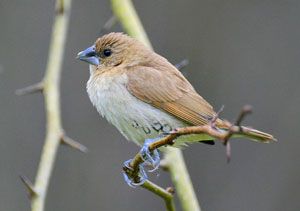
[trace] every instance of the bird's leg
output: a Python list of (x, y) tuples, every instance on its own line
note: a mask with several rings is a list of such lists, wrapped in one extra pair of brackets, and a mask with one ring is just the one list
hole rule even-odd
[(157, 149), (150, 151), (149, 146), (153, 143), (161, 139), (161, 137), (153, 139), (146, 139), (143, 146), (140, 151), (141, 156), (144, 162), (145, 163), (142, 163), (143, 166), (147, 165), (151, 165), (153, 168), (147, 171), (151, 172), (155, 171), (159, 166), (160, 162), (160, 157), (159, 153)]
[(146, 139), (140, 151), (141, 158), (143, 161), (134, 170), (131, 165), (132, 159), (125, 161), (124, 164), (123, 168), (124, 172), (123, 173), (124, 179), (129, 186), (132, 187), (140, 186), (140, 185), (144, 184), (148, 177), (145, 171), (145, 167), (150, 166), (153, 168), (147, 171), (152, 172), (158, 169), (160, 162), (160, 157), (159, 153), (157, 149), (151, 150), (149, 148), (150, 145), (161, 139), (161, 137), (158, 138), (152, 139)]
[(132, 187), (135, 186), (144, 184), (147, 179), (147, 175), (144, 169), (144, 167), (150, 165), (154, 168), (149, 171), (151, 172), (155, 170), (159, 167), (160, 161), (160, 157), (157, 148), (162, 147), (160, 146), (170, 145), (174, 144), (173, 140), (178, 136), (175, 134), (171, 134), (167, 136), (165, 136), (161, 135), (160, 137), (153, 139), (146, 139), (144, 144), (141, 150), (140, 151), (134, 158), (124, 162), (123, 171), (124, 178), (128, 185)]
[(146, 173), (142, 164), (140, 164), (137, 171), (139, 172), (137, 174), (135, 170), (130, 166), (132, 159), (131, 159), (124, 162), (123, 171), (123, 176), (125, 181), (129, 186), (134, 188), (137, 186), (139, 186), (145, 183), (145, 182), (148, 178), (147, 174)]

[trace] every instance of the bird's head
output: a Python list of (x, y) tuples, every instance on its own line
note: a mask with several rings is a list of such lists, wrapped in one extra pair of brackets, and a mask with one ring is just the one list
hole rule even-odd
[(146, 59), (145, 55), (150, 51), (142, 44), (138, 41), (122, 33), (109, 33), (97, 39), (94, 45), (78, 53), (77, 58), (90, 64), (99, 67), (105, 67), (109, 68), (118, 66), (122, 64), (128, 66), (136, 65)]

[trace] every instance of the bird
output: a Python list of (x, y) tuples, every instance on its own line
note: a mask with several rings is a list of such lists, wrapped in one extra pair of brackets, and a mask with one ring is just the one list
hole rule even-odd
[[(178, 69), (165, 58), (156, 53), (138, 40), (120, 32), (112, 32), (97, 39), (95, 43), (90, 47), (78, 53), (77, 58), (82, 61), (89, 63), (89, 69), (90, 75), (87, 85), (87, 92), (92, 104), (96, 107), (97, 111), (119, 130), (119, 131), (126, 139), (134, 142), (139, 145), (143, 145), (146, 139), (153, 139), (159, 136), (160, 134), (169, 132), (175, 129), (190, 126), (199, 126), (207, 124), (215, 117), (216, 113), (211, 105), (202, 97), (197, 92), (191, 84)], [(258, 130), (247, 127), (242, 127), (246, 129), (236, 136), (247, 138), (251, 140), (266, 143), (276, 140), (272, 135)], [(203, 141), (214, 140), (214, 138), (204, 134), (191, 134), (176, 138), (174, 146), (181, 146), (189, 143)], [(225, 131), (229, 131), (228, 121), (217, 118), (216, 123), (216, 128)]]
[[(152, 50), (136, 39), (119, 32), (112, 32), (99, 37), (93, 45), (82, 51), (77, 54), (78, 59), (88, 63), (90, 75), (86, 86), (88, 95), (92, 103), (102, 117), (106, 118), (108, 122), (115, 126), (126, 139), (134, 142), (143, 147), (141, 151), (147, 156), (151, 156), (147, 149), (151, 141), (155, 141), (161, 134), (165, 134), (180, 128), (192, 126), (201, 126), (209, 124), (214, 118), (214, 128), (221, 132), (229, 132), (231, 125), (225, 120), (221, 119), (210, 104), (202, 97), (197, 92), (191, 84), (178, 69), (165, 58)], [(243, 137), (255, 141), (265, 143), (269, 143), (276, 140), (272, 135), (249, 127), (241, 126), (240, 132), (232, 137)], [(188, 134), (176, 138), (172, 147), (181, 147), (194, 142), (202, 142), (212, 144), (215, 138), (206, 134)], [(149, 158), (152, 164), (159, 162), (159, 157), (155, 151), (155, 159)], [(134, 184), (130, 180), (128, 184)]]

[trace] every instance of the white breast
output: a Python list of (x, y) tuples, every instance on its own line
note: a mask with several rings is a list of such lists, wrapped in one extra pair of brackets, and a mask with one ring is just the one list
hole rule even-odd
[(91, 101), (101, 115), (107, 119), (112, 124), (129, 140), (133, 141), (139, 144), (143, 143), (146, 138), (156, 138), (160, 132), (168, 132), (168, 131), (175, 128), (185, 126), (185, 124), (172, 116), (141, 101), (129, 93), (126, 87), (128, 80), (127, 75), (125, 74), (118, 76), (112, 76), (106, 75), (94, 77), (92, 73), (87, 85), (87, 91)]

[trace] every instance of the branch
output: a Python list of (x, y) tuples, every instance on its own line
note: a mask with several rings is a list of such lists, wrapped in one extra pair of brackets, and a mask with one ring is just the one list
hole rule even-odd
[(169, 147), (165, 147), (167, 152), (164, 159), (165, 160), (167, 164), (169, 169), (175, 169), (177, 170), (177, 174), (171, 174), (171, 178), (177, 190), (181, 190), (180, 191), (176, 191), (181, 202), (182, 210), (186, 211), (191, 210), (196, 210), (196, 209), (200, 210), (197, 200), (191, 200), (190, 197), (192, 198), (196, 198), (195, 192), (193, 190), (192, 184), (190, 181), (190, 177), (187, 170), (182, 153), (178, 153), (179, 150), (176, 151)]
[[(218, 130), (215, 126), (215, 122), (216, 122), (218, 118), (219, 112), (214, 117), (209, 124), (201, 126), (192, 126), (183, 128), (179, 128), (172, 131), (167, 135), (159, 140), (154, 142), (149, 145), (149, 151), (151, 152), (163, 146), (173, 145), (175, 143), (175, 139), (182, 135), (197, 134), (205, 134), (217, 139), (222, 140), (226, 147), (227, 155), (227, 159), (229, 162), (230, 154), (230, 149), (229, 140), (234, 134), (238, 134), (242, 131), (240, 124), (247, 114), (251, 113), (251, 107), (245, 106), (242, 110), (236, 121), (237, 126), (227, 122), (229, 130), (227, 131)], [(190, 179), (185, 165), (183, 161), (183, 157), (178, 155), (179, 154), (170, 147), (163, 150), (167, 151), (164, 161), (164, 165), (167, 166), (168, 170), (175, 169), (181, 173), (175, 174), (171, 174), (172, 179), (177, 189), (182, 191), (178, 191), (178, 196), (181, 200), (183, 210), (194, 210), (194, 208), (198, 206), (195, 201), (191, 201), (189, 197), (196, 197), (194, 192), (190, 190), (194, 189), (189, 181)], [(128, 167), (124, 166), (124, 171), (129, 177), (133, 179), (135, 183), (140, 183), (140, 178), (139, 173), (140, 171), (139, 166), (145, 161), (142, 157), (141, 153), (137, 153), (131, 161)]]
[(61, 69), (68, 25), (70, 14), (71, 0), (56, 0), (55, 20), (54, 20), (49, 52), (49, 56), (44, 78), (41, 82), (23, 89), (17, 90), (16, 93), (22, 95), (42, 91), (44, 96), (46, 117), (47, 121), (45, 143), (43, 147), (41, 158), (36, 177), (35, 183), (33, 184), (25, 177), (22, 176), (21, 179), (29, 191), (31, 202), (32, 211), (43, 211), (45, 206), (45, 202), (50, 179), (58, 148), (61, 143), (69, 144), (85, 152), (86, 148), (76, 142), (72, 141), (64, 135), (62, 127), (60, 109), (60, 103), (59, 94)]
[(147, 46), (151, 48), (151, 44), (146, 33), (140, 20), (136, 12), (131, 0), (111, 0), (111, 4), (113, 12), (118, 19), (119, 21), (122, 25), (124, 29), (130, 36), (134, 37), (142, 42)]
[(142, 185), (142, 187), (154, 193), (164, 199), (166, 205), (167, 211), (175, 211), (175, 207), (173, 197), (173, 193), (172, 188), (167, 188), (166, 190), (149, 181), (150, 180), (146, 180)]
[[(240, 124), (247, 114), (251, 113), (251, 107), (245, 106), (241, 111), (238, 117), (235, 125), (231, 124), (232, 123), (227, 122), (229, 130), (227, 131), (218, 130), (215, 126), (215, 122), (218, 118), (219, 112), (214, 117), (209, 124), (200, 126), (191, 126), (183, 128), (178, 128), (168, 134), (164, 137), (154, 142), (149, 145), (149, 151), (151, 152), (163, 146), (173, 145), (176, 138), (183, 135), (198, 134), (205, 134), (210, 136), (216, 139), (222, 140), (224, 145), (229, 145), (229, 139), (235, 134), (240, 134), (241, 130)], [(131, 172), (129, 176), (138, 180), (139, 176), (138, 177), (139, 169), (139, 165), (143, 163), (144, 161), (141, 154), (137, 153), (130, 163)], [(176, 166), (181, 160), (177, 158), (172, 155), (173, 159), (168, 159), (168, 152), (166, 155), (165, 165), (169, 168), (167, 169), (172, 169), (170, 166), (173, 162)], [(182, 165), (181, 169), (185, 169), (186, 167)], [(172, 148), (167, 148), (168, 150)], [(179, 160), (175, 162), (174, 160)]]
[[(177, 191), (181, 204), (185, 211), (190, 210), (196, 211), (200, 211), (200, 207), (199, 207), (197, 198), (196, 198), (190, 178), (187, 169), (186, 171), (185, 163), (183, 158), (182, 153), (179, 149), (174, 148), (170, 148), (166, 153), (166, 157), (169, 155), (176, 158), (177, 161), (181, 163), (181, 168), (177, 168), (180, 166), (174, 165), (170, 165), (169, 170)], [(111, 0), (112, 8), (113, 12), (116, 16), (120, 22), (127, 33), (131, 36), (136, 38), (141, 41), (146, 45), (151, 48), (151, 44), (143, 27), (139, 18), (131, 1), (132, 0)], [(175, 181), (174, 178), (179, 174), (181, 174), (181, 181)], [(190, 200), (186, 200), (187, 197)], [(190, 209), (184, 209), (188, 207)]]

